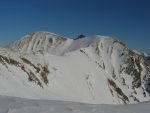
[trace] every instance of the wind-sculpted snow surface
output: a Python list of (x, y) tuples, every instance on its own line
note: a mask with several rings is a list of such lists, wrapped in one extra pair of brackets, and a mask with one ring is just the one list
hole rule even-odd
[(80, 102), (94, 104), (125, 104), (136, 103), (149, 100), (150, 98), (148, 91), (150, 78), (150, 62), (138, 53), (133, 51), (120, 41), (114, 38), (105, 36), (97, 36), (80, 38), (76, 40), (65, 38), (52, 33), (46, 32), (36, 32), (31, 34), (24, 37), (13, 44), (8, 48), (0, 48), (0, 94), (3, 95), (34, 99), (39, 99), (58, 100)]
[(150, 103), (148, 102), (146, 102), (138, 104), (121, 106), (111, 105), (95, 105), (78, 103), (62, 101), (40, 100), (31, 100), (23, 99), (19, 98), (9, 97), (0, 96), (0, 113), (149, 113), (150, 109)]

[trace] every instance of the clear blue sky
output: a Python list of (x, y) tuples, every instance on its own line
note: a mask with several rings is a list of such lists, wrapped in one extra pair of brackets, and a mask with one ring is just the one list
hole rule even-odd
[(74, 38), (79, 34), (92, 35), (98, 35), (96, 34), (105, 35), (116, 36), (125, 43), (131, 48), (141, 51), (145, 51), (150, 52), (150, 0), (0, 0), (0, 44), (5, 45), (10, 43), (27, 34), (31, 32), (38, 31), (48, 31), (56, 33), (62, 35)]

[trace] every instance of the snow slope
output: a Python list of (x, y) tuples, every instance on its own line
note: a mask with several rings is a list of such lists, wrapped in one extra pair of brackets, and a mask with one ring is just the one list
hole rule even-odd
[(24, 37), (19, 40), (13, 44), (8, 48), (0, 48), (0, 95), (5, 95), (33, 99), (41, 99), (70, 101), (87, 103), (96, 104), (124, 104), (135, 103), (149, 100), (150, 98), (149, 94), (150, 70), (150, 63), (144, 59), (141, 55), (135, 52), (130, 49), (124, 44), (118, 40), (114, 38), (105, 36), (99, 36), (87, 37), (75, 40), (62, 37), (52, 33), (46, 32), (35, 32)]
[(109, 105), (95, 105), (78, 103), (61, 101), (54, 101), (48, 100), (50, 101), (44, 100), (31, 100), (23, 99), (19, 98), (9, 97), (0, 96), (0, 113), (149, 113), (150, 109), (150, 102), (146, 102), (138, 104), (121, 106)]

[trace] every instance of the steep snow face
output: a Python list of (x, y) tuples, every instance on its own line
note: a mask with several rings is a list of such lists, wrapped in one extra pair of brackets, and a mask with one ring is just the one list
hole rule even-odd
[(145, 101), (150, 99), (148, 92), (149, 92), (150, 72), (150, 63), (142, 57), (138, 53), (131, 50), (124, 44), (118, 40), (114, 38), (103, 36), (99, 36), (87, 37), (75, 40), (70, 39), (66, 39), (57, 35), (51, 33), (43, 32), (37, 32), (29, 35), (13, 44), (10, 48), (6, 49), (0, 49), (0, 94), (3, 95), (13, 96), (26, 98), (37, 99), (62, 100), (88, 103), (101, 104), (122, 104), (135, 103)]

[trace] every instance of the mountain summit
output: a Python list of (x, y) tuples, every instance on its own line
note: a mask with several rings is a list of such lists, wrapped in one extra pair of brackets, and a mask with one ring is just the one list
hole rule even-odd
[(122, 42), (115, 38), (104, 36), (96, 35), (98, 36), (79, 38), (75, 40), (60, 36), (52, 33), (46, 32), (36, 32), (31, 34), (27, 35), (16, 42), (7, 48), (0, 48), (0, 95), (14, 96), (19, 97), (35, 99), (40, 99), (59, 100), (70, 101), (99, 104), (124, 104), (135, 103), (149, 100), (150, 98), (149, 94), (150, 90), (150, 62), (147, 60), (140, 54), (130, 49)]
[[(11, 49), (15, 51), (19, 51), (21, 53), (29, 53), (29, 54), (34, 52), (43, 51), (51, 52), (52, 50), (54, 53), (54, 50), (56, 55), (58, 50), (60, 54), (62, 52), (64, 51), (60, 49), (65, 43), (67, 40), (67, 39), (57, 35), (53, 33), (47, 32), (35, 32), (25, 36), (16, 42), (11, 46)], [(59, 48), (60, 50), (57, 49)]]

